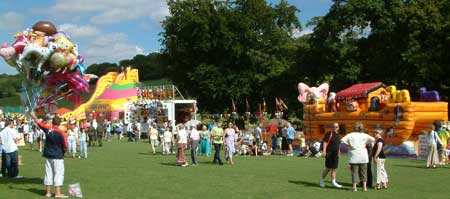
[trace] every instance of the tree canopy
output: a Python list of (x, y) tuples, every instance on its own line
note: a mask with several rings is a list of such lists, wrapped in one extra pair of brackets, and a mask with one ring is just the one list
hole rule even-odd
[(163, 39), (164, 49), (163, 53), (167, 54), (169, 62), (169, 75), (177, 86), (187, 91), (188, 95), (198, 97), (200, 106), (205, 106), (210, 110), (222, 111), (224, 107), (229, 106), (231, 98), (242, 100), (246, 97), (261, 101), (262, 97), (275, 96), (269, 89), (279, 79), (290, 70), (294, 63), (296, 49), (292, 33), (294, 29), (300, 29), (300, 24), (295, 14), (299, 10), (283, 1), (273, 7), (263, 0), (243, 0), (218, 2), (193, 0), (180, 1), (168, 0), (170, 15), (163, 22)]

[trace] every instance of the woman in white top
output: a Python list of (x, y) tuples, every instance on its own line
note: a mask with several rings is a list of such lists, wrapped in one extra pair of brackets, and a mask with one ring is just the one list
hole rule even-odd
[(428, 148), (428, 154), (426, 166), (428, 168), (430, 168), (431, 165), (434, 168), (436, 168), (436, 166), (439, 162), (438, 155), (437, 145), (439, 142), (442, 146), (442, 143), (436, 131), (440, 129), (440, 123), (436, 121), (431, 125), (431, 130), (428, 134), (427, 138)]
[(363, 126), (360, 122), (356, 122), (354, 132), (349, 133), (341, 139), (341, 142), (348, 146), (348, 152), (349, 162), (351, 169), (352, 173), (353, 191), (357, 191), (356, 185), (361, 181), (363, 182), (363, 191), (367, 191), (367, 185), (366, 187), (367, 177), (367, 164), (369, 161), (368, 153), (365, 145), (374, 143), (375, 139), (367, 134), (363, 133)]
[(68, 144), (68, 153), (72, 155), (72, 159), (73, 157), (74, 159), (77, 152), (76, 148), (77, 146), (78, 141), (78, 137), (77, 133), (74, 129), (74, 126), (72, 125), (68, 125), (67, 128), (67, 132), (68, 138), (67, 136)]
[(235, 152), (235, 136), (236, 132), (234, 127), (233, 129), (233, 123), (230, 122), (228, 125), (228, 128), (225, 129), (224, 137), (226, 145), (226, 155), (225, 157), (229, 164), (234, 165), (233, 159), (233, 155)]

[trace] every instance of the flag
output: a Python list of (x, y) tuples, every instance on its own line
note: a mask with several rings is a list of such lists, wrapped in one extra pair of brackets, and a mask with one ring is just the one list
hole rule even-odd
[(275, 99), (275, 106), (276, 112), (279, 112), (283, 110), (279, 108), (281, 108), (280, 105), (280, 104), (277, 97)]
[(250, 109), (248, 100), (246, 97), (245, 102), (245, 110), (246, 112), (250, 112)]
[(263, 112), (266, 112), (267, 111), (266, 106), (266, 102), (264, 98), (263, 99)]
[(236, 108), (235, 103), (233, 97), (231, 100), (232, 104), (231, 105), (231, 112), (236, 112)]
[(280, 102), (281, 104), (284, 108), (286, 111), (288, 108), (288, 107), (280, 97)]

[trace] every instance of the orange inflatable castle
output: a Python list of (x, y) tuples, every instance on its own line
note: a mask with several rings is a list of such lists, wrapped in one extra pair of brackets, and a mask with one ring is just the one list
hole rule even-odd
[(394, 86), (390, 86), (386, 87), (382, 82), (373, 82), (353, 85), (337, 93), (330, 93), (328, 96), (328, 85), (317, 88), (310, 88), (301, 82), (299, 85), (299, 101), (304, 103), (304, 129), (307, 140), (318, 140), (322, 139), (325, 133), (331, 129), (332, 123), (337, 122), (340, 124), (342, 133), (352, 132), (353, 126), (356, 122), (362, 122), (372, 136), (375, 129), (380, 128), (386, 131), (385, 140), (388, 144), (400, 145), (405, 141), (417, 141), (418, 135), (425, 131), (429, 131), (431, 127), (432, 122), (436, 120), (448, 121), (448, 103), (436, 101), (422, 102), (412, 102), (408, 90), (399, 90)]

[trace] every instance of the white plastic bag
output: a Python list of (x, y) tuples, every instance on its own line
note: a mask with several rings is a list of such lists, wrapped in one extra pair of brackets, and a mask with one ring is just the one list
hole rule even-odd
[(73, 198), (81, 198), (83, 197), (82, 194), (80, 183), (76, 183), (74, 184), (69, 184), (68, 186), (69, 196)]

